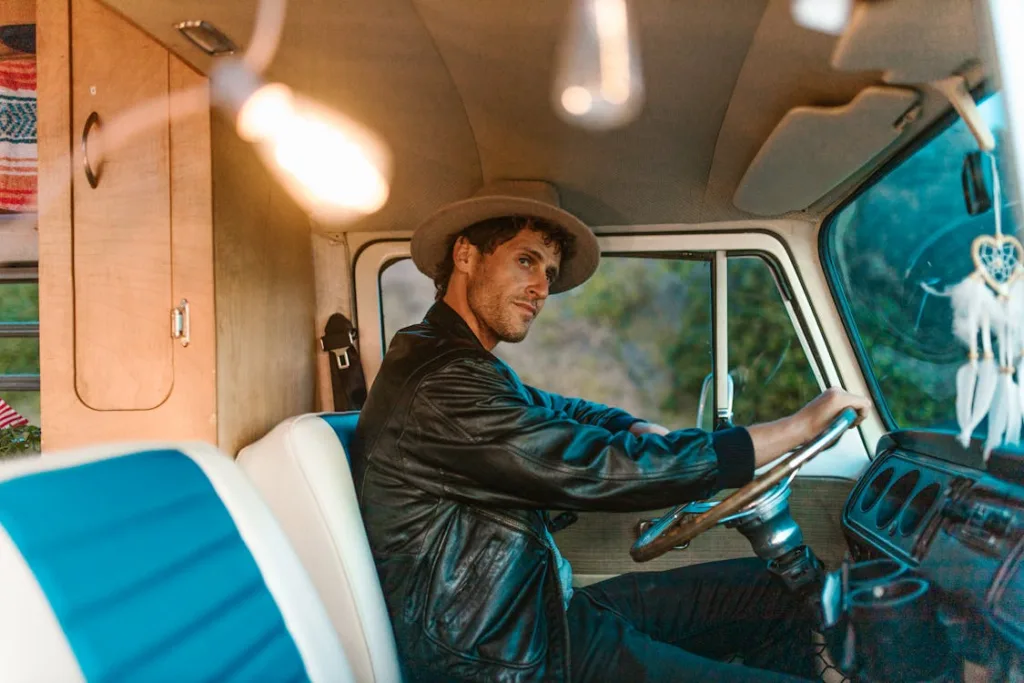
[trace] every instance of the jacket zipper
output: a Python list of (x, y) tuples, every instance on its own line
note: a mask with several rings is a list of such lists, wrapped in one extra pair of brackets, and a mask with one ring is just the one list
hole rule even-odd
[(530, 527), (516, 519), (499, 514), (492, 511), (477, 507), (471, 507), (475, 512), (497, 523), (514, 528), (525, 533), (539, 542), (545, 547), (551, 550), (547, 543)]
[[(522, 531), (542, 544), (551, 554), (553, 561), (555, 552), (545, 539), (540, 537), (536, 532), (525, 524), (516, 519), (474, 506), (470, 506), (476, 513), (497, 523)], [(571, 677), (571, 647), (566, 608), (561, 612), (561, 619), (565, 648), (565, 663), (564, 670), (567, 682)], [(557, 578), (558, 574), (557, 565), (554, 569)], [(559, 600), (563, 599), (559, 594)]]

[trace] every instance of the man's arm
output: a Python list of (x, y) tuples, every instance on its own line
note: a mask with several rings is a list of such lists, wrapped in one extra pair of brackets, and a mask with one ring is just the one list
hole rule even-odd
[[(799, 412), (771, 423), (753, 425), (747, 429), (755, 448), (755, 466), (760, 467), (773, 461), (824, 430), (839, 412), (846, 407), (854, 407), (858, 412), (859, 416), (855, 424), (860, 424), (870, 407), (870, 402), (860, 397), (853, 396), (835, 388), (830, 388), (814, 399)], [(630, 426), (630, 432), (637, 436), (645, 434), (667, 435), (670, 431), (661, 425), (640, 421)]]
[(769, 463), (809, 441), (826, 429), (842, 410), (850, 406), (859, 414), (853, 426), (859, 425), (865, 418), (873, 406), (867, 398), (850, 394), (838, 388), (829, 388), (807, 404), (798, 412), (770, 423), (757, 424), (747, 428), (755, 449), (755, 466), (760, 467)]
[[(562, 411), (524, 401), (513, 384), (485, 360), (461, 359), (433, 372), (420, 383), (415, 400), (424, 407), (406, 428), (405, 438), (410, 440), (409, 456), (441, 470), (444, 494), (469, 501), (501, 506), (557, 509), (643, 511), (709, 497), (718, 489), (743, 486), (753, 475), (756, 445), (749, 431), (739, 428), (713, 433), (692, 429), (636, 437), (628, 431), (615, 432), (575, 421)], [(761, 438), (768, 446), (786, 439), (777, 437), (778, 427), (766, 426)]]
[(627, 428), (614, 431), (575, 420), (560, 402), (526, 400), (518, 385), (485, 359), (462, 358), (432, 372), (419, 383), (405, 431), (407, 455), (440, 472), (444, 496), (500, 507), (576, 510), (642, 511), (708, 497), (721, 488), (738, 486), (749, 481), (754, 469), (753, 446), (745, 430), (738, 429), (713, 435), (699, 430), (682, 430), (662, 436), (652, 434), (636, 437)]
[(614, 432), (620, 431), (631, 430), (633, 426), (644, 422), (621, 409), (612, 407), (578, 398), (568, 398), (523, 384), (535, 404), (556, 411), (564, 413), (570, 418), (580, 423), (604, 428)]

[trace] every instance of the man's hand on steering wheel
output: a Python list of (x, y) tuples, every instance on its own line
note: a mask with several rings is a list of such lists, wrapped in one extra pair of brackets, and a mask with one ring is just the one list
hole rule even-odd
[(755, 467), (760, 467), (775, 460), (784, 454), (807, 442), (825, 429), (845, 407), (854, 409), (858, 415), (854, 426), (863, 421), (871, 407), (871, 402), (866, 398), (846, 392), (837, 388), (829, 388), (807, 404), (796, 413), (772, 422), (753, 425), (747, 428), (755, 449)]
[(755, 425), (748, 428), (755, 449), (755, 465), (761, 467), (787, 454), (769, 469), (722, 500), (693, 502), (677, 506), (642, 530), (629, 552), (635, 561), (644, 562), (659, 556), (673, 547), (687, 543), (698, 535), (719, 524), (732, 524), (740, 528), (749, 520), (754, 520), (761, 528), (768, 521), (788, 519), (793, 527), (788, 508), (789, 484), (801, 466), (835, 443), (846, 430), (860, 423), (866, 416), (871, 404), (865, 399), (838, 389), (828, 389), (795, 414), (771, 423)]

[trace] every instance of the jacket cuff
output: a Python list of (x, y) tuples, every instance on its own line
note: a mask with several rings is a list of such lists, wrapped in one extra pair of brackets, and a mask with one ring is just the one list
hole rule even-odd
[(742, 427), (736, 427), (712, 433), (712, 444), (718, 459), (718, 476), (717, 485), (719, 489), (740, 487), (750, 482), (753, 478), (755, 467), (754, 446), (748, 431)]

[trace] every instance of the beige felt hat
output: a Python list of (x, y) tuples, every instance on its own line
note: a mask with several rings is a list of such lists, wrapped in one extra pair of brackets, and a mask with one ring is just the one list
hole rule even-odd
[(523, 216), (541, 219), (567, 229), (576, 239), (575, 252), (571, 259), (562, 263), (558, 277), (549, 289), (552, 294), (566, 291), (583, 283), (593, 274), (599, 264), (600, 252), (595, 235), (582, 221), (561, 208), (556, 187), (545, 181), (506, 180), (488, 183), (471, 198), (444, 206), (420, 225), (414, 233), (411, 245), (412, 259), (419, 270), (431, 278), (445, 259), (452, 237), (471, 225), (487, 219), (509, 216)]

